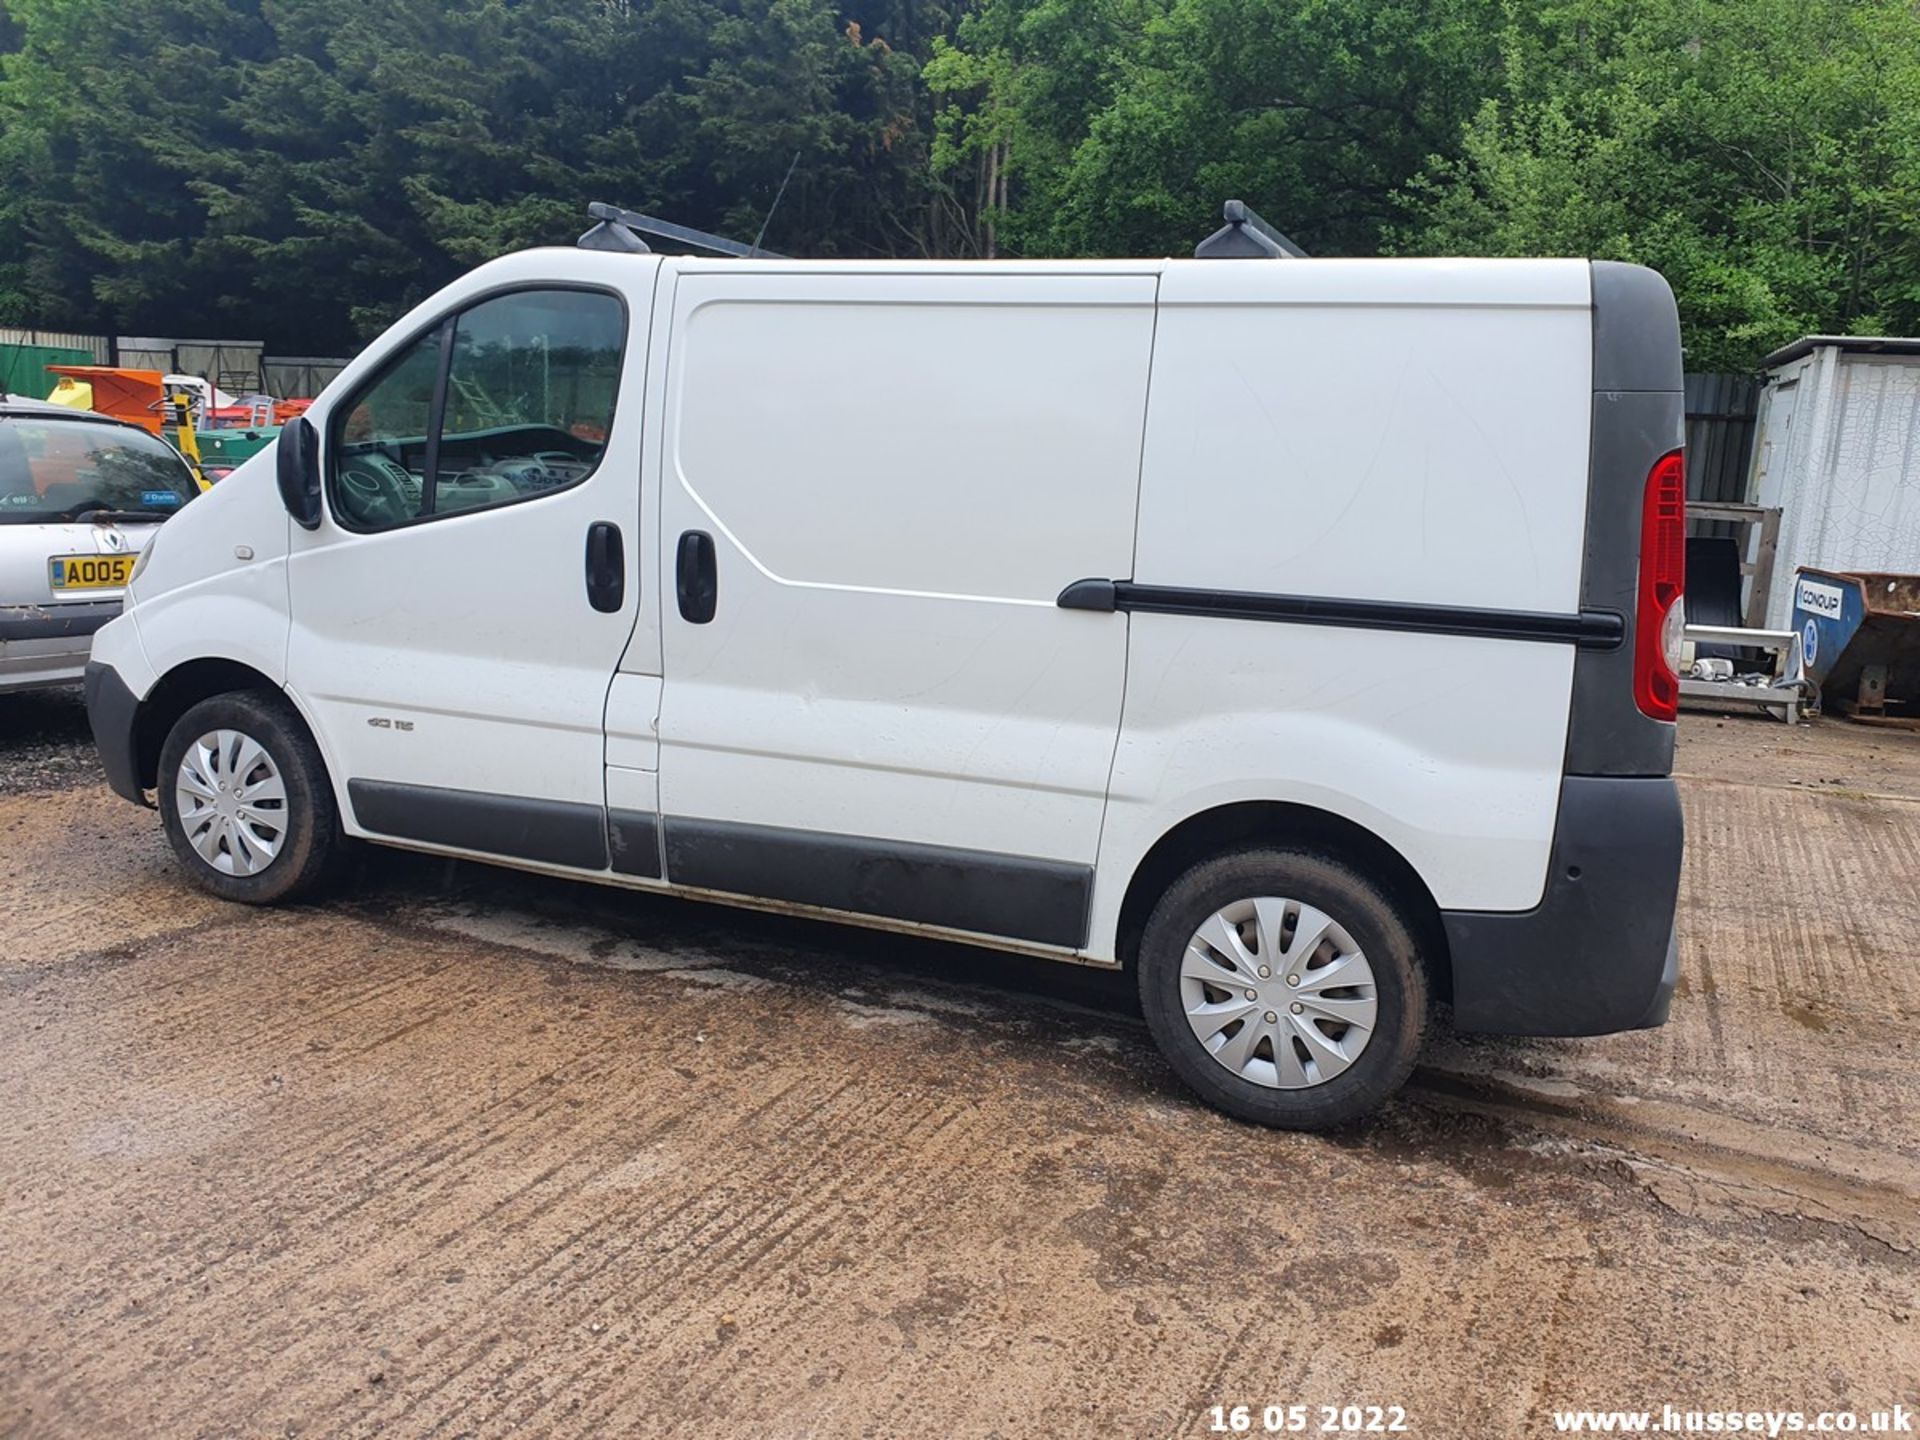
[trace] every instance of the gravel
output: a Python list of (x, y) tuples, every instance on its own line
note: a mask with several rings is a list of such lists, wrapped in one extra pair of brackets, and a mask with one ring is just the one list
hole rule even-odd
[(77, 686), (59, 689), (0, 695), (0, 794), (20, 794), (104, 783), (85, 713), (82, 693)]

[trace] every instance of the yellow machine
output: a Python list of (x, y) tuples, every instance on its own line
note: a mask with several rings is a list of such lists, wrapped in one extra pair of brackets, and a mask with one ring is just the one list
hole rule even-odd
[(212, 487), (204, 473), (192, 419), (192, 394), (184, 389), (167, 387), (160, 372), (127, 368), (86, 365), (50, 365), (45, 367), (59, 378), (49, 400), (76, 409), (89, 409), (142, 426), (155, 434), (171, 440), (188, 463), (202, 492)]
[(173, 390), (167, 396), (165, 404), (174, 428), (174, 445), (186, 460), (200, 489), (203, 493), (211, 488), (211, 483), (205, 475), (192, 418), (192, 396), (187, 390)]
[(93, 406), (93, 388), (91, 384), (70, 376), (62, 375), (47, 400), (51, 403), (78, 410), (91, 410)]

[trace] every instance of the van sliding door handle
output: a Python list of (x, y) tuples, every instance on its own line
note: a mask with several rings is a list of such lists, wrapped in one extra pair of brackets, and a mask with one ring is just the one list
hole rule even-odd
[(683, 619), (694, 624), (707, 624), (714, 618), (717, 604), (717, 577), (714, 542), (707, 532), (689, 530), (681, 535), (677, 549), (676, 582), (679, 609)]
[(618, 526), (610, 522), (594, 522), (587, 532), (585, 563), (585, 575), (588, 600), (595, 610), (604, 613), (617, 613), (623, 607), (625, 570), (623, 536)]

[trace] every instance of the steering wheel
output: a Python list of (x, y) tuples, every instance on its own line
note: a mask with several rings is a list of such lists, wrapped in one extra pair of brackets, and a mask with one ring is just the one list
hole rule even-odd
[(342, 503), (354, 520), (363, 525), (381, 527), (396, 525), (414, 517), (415, 503), (394, 471), (397, 467), (383, 456), (354, 456), (344, 460), (339, 473)]

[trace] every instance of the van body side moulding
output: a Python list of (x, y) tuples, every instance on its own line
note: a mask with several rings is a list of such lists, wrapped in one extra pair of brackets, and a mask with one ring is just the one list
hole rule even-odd
[(1575, 644), (1584, 648), (1611, 649), (1621, 645), (1627, 626), (1622, 614), (1598, 609), (1567, 614), (1139, 584), (1129, 581), (1086, 579), (1069, 584), (1056, 600), (1061, 608), (1109, 612), (1120, 611)]
[(672, 884), (1078, 949), (1086, 944), (1093, 871), (1090, 866), (886, 839), (821, 833), (667, 815), (664, 821), (667, 874)]
[(355, 818), (366, 830), (396, 838), (586, 870), (608, 869), (608, 839), (605, 809), (587, 804), (455, 790), (383, 781), (350, 779), (348, 791)]

